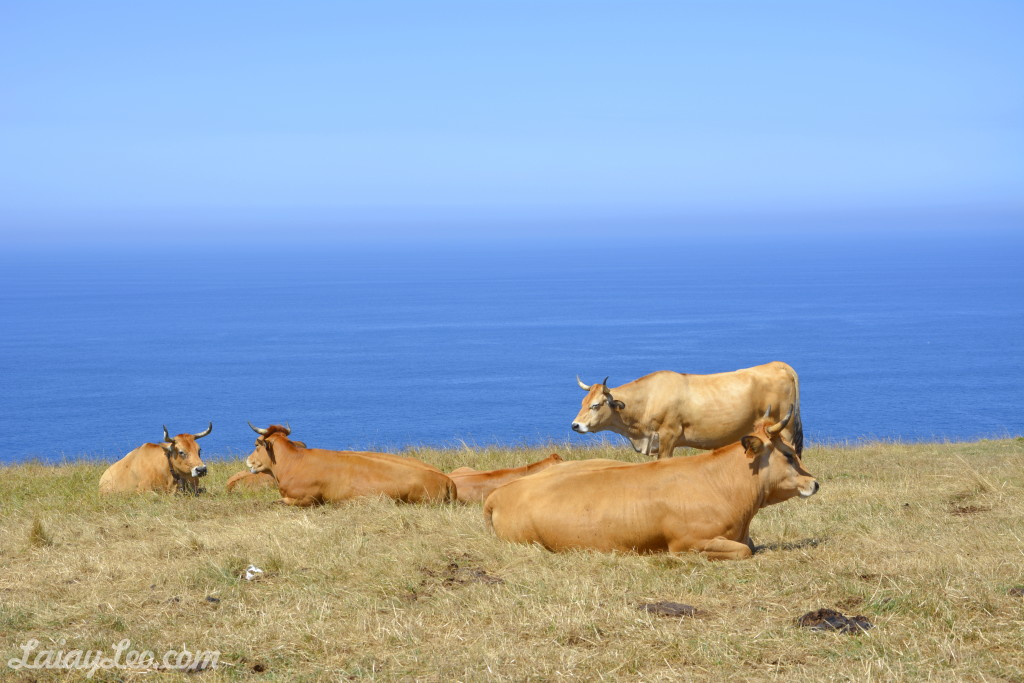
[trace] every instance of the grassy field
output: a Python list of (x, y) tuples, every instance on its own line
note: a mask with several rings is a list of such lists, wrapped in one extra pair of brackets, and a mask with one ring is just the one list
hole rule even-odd
[[(0, 680), (81, 679), (82, 673), (6, 668), (31, 638), (40, 648), (112, 651), (125, 638), (137, 650), (218, 650), (219, 668), (192, 674), (158, 674), (161, 680), (536, 680), (907, 680), (1024, 681), (1024, 599), (1011, 591), (1024, 582), (1024, 439), (960, 444), (875, 445), (808, 449), (804, 463), (823, 485), (817, 497), (771, 507), (756, 516), (751, 533), (762, 550), (748, 561), (712, 563), (697, 556), (638, 556), (578, 552), (558, 555), (497, 540), (484, 529), (480, 505), (410, 506), (375, 499), (312, 510), (271, 505), (275, 493), (225, 494), (224, 483), (241, 462), (212, 462), (207, 494), (100, 498), (96, 491), (103, 464), (27, 465), (0, 468), (3, 484), (0, 504)], [(490, 469), (541, 459), (553, 449), (481, 450), (409, 451), (447, 471), (461, 464)], [(824, 606), (867, 617), (876, 627), (858, 636), (798, 629), (795, 622), (804, 613)], [(664, 599), (696, 606), (695, 617), (667, 618), (640, 611), (637, 605)], [(564, 458), (635, 457), (622, 449), (557, 447)], [(154, 671), (99, 671), (93, 680), (151, 680)], [(250, 563), (266, 571), (257, 581), (239, 578)]]

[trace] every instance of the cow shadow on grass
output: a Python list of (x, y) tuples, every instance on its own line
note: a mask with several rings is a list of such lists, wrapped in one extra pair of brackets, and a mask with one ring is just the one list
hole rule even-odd
[(759, 545), (755, 543), (752, 549), (755, 554), (761, 553), (767, 551), (789, 551), (817, 547), (827, 542), (828, 538), (806, 538), (801, 540), (785, 542), (767, 543)]

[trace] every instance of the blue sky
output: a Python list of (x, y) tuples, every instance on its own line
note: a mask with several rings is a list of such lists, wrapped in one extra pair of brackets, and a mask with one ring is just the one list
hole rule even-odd
[(292, 238), (384, 241), (427, 232), (465, 238), (489, 225), (544, 225), (524, 234), (583, 236), (594, 222), (694, 226), (698, 221), (851, 215), (994, 216), (1019, 226), (1024, 210), (1024, 2), (497, 2), (14, 2), (3, 0), (0, 11), (0, 230), (9, 243), (88, 240), (178, 241), (286, 234)]

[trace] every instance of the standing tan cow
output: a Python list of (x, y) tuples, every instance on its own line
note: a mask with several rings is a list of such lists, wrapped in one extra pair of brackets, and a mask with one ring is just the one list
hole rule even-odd
[(519, 467), (485, 471), (480, 471), (467, 467), (461, 467), (454, 470), (448, 475), (456, 485), (457, 489), (458, 500), (462, 502), (481, 502), (497, 487), (525, 476), (539, 472), (553, 465), (564, 462), (556, 452), (542, 460)]
[(671, 456), (675, 448), (686, 446), (702, 449), (713, 449), (733, 443), (748, 432), (769, 405), (778, 408), (771, 417), (778, 419), (787, 406), (793, 406), (793, 416), (782, 437), (794, 446), (798, 455), (802, 455), (803, 435), (799, 404), (799, 383), (797, 373), (787, 363), (775, 362), (725, 373), (702, 375), (660, 370), (616, 388), (609, 388), (606, 381), (589, 387), (577, 377), (578, 385), (587, 392), (580, 411), (572, 424), (572, 429), (580, 434), (609, 430), (626, 437), (637, 452), (662, 458)]
[(751, 556), (753, 545), (749, 536), (749, 524), (759, 509), (799, 496), (806, 499), (820, 490), (817, 480), (804, 469), (794, 448), (780, 437), (793, 410), (778, 424), (766, 417), (736, 444), (690, 457), (633, 464), (598, 461), (591, 466), (585, 461), (566, 463), (497, 488), (484, 502), (485, 523), (501, 538), (520, 543), (538, 543), (553, 551), (582, 548), (643, 553), (697, 551), (712, 559), (742, 559)]
[(196, 441), (212, 432), (212, 421), (206, 430), (197, 434), (180, 434), (171, 438), (165, 425), (163, 442), (159, 444), (147, 443), (133, 450), (106, 470), (101, 477), (98, 487), (101, 493), (158, 491), (167, 492), (180, 491), (194, 493), (199, 491), (198, 480), (207, 474), (207, 469), (200, 456), (200, 448)]
[(259, 436), (255, 443), (256, 448), (245, 461), (252, 473), (270, 472), (277, 481), (283, 504), (302, 506), (340, 502), (356, 497), (381, 495), (405, 502), (438, 502), (455, 501), (457, 493), (455, 484), (441, 471), (416, 459), (381, 453), (308, 449), (289, 439), (290, 429), (275, 424), (264, 430), (249, 424)]

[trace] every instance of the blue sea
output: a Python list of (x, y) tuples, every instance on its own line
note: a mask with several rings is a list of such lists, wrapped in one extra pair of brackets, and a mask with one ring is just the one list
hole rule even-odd
[(627, 229), (620, 238), (532, 247), (509, 244), (393, 246), (286, 246), (286, 239), (237, 247), (7, 249), (0, 257), (0, 417), (3, 462), (119, 457), (142, 442), (160, 440), (164, 423), (174, 433), (199, 431), (213, 421), (204, 454), (247, 454), (255, 437), (246, 424), (290, 423), (295, 437), (325, 448), (396, 450), (415, 445), (591, 443), (602, 437), (574, 434), (569, 428), (584, 396), (574, 378), (616, 386), (658, 369), (710, 374), (782, 359), (800, 373), (804, 428), (810, 444), (874, 440), (967, 440), (1024, 434), (1024, 240), (1009, 232), (829, 235), (660, 241), (632, 239)]

